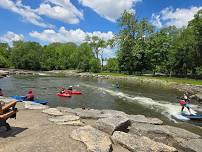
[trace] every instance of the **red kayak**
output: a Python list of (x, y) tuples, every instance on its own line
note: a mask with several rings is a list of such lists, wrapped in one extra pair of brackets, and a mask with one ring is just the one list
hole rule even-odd
[(72, 96), (68, 93), (57, 93), (58, 96), (65, 97), (70, 97)]
[(65, 90), (66, 93), (71, 95), (72, 94), (78, 94), (76, 95), (83, 94), (81, 92), (77, 91), (75, 91)]

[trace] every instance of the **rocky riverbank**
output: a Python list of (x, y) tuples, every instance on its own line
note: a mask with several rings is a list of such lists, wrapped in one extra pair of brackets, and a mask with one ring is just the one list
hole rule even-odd
[[(2, 126), (0, 129), (0, 144), (1, 146), (0, 151), (5, 152), (27, 151), (32, 152), (40, 151), (55, 152), (97, 152), (116, 152), (153, 151), (157, 152), (161, 151), (165, 151), (169, 152), (173, 151), (177, 151), (181, 152), (185, 151), (200, 152), (202, 148), (202, 138), (198, 135), (183, 129), (166, 125), (160, 119), (146, 117), (142, 115), (129, 115), (123, 112), (119, 111), (103, 109), (104, 110), (88, 109), (84, 109), (78, 108), (74, 109), (62, 107), (52, 108), (43, 105), (28, 102), (24, 103), (18, 103), (17, 106), (19, 110), (16, 120), (8, 120), (13, 130), (6, 132)], [(3, 99), (8, 101), (9, 99)]]
[(0, 69), (0, 78), (1, 78), (11, 75), (38, 75), (38, 72), (26, 70), (12, 69)]

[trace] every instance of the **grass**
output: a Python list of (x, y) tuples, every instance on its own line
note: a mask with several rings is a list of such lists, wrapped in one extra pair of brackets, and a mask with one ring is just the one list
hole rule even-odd
[(114, 73), (106, 72), (97, 73), (100, 75), (104, 75), (117, 76), (128, 76), (130, 75), (119, 73)]
[(159, 77), (145, 76), (142, 77), (148, 78), (162, 80), (164, 80), (168, 82), (175, 82), (179, 84), (185, 84), (198, 85), (202, 85), (202, 80), (198, 80), (186, 78), (182, 78), (170, 77), (164, 77), (166, 76), (161, 77), (163, 76)]
[[(149, 79), (147, 78), (158, 80), (163, 80), (169, 82), (174, 82), (180, 84), (185, 84), (198, 85), (202, 85), (202, 80), (199, 80), (184, 78), (168, 77), (164, 76), (157, 76), (155, 77), (148, 75), (147, 76), (145, 75), (141, 76), (136, 76), (140, 78), (145, 78)], [(103, 72), (97, 74), (102, 75), (118, 76), (130, 76), (126, 74), (117, 73)], [(133, 76), (135, 76), (134, 74)]]

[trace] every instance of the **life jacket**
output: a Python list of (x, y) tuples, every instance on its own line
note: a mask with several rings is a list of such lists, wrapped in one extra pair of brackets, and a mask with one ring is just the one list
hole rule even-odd
[(184, 100), (179, 100), (180, 105), (183, 106), (187, 104), (188, 103)]
[(33, 91), (29, 91), (26, 97), (28, 98), (26, 99), (31, 101), (34, 100), (34, 96), (32, 92)]
[(1, 90), (0, 92), (0, 96), (3, 96), (3, 92)]

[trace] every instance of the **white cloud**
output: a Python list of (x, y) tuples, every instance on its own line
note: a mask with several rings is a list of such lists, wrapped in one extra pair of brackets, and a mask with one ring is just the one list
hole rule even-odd
[(184, 8), (178, 8), (175, 10), (171, 7), (169, 7), (164, 9), (158, 14), (152, 14), (152, 19), (151, 21), (154, 25), (158, 27), (174, 25), (178, 28), (180, 28), (184, 26), (187, 26), (189, 21), (193, 19), (195, 14), (201, 9), (202, 9), (202, 7), (198, 7)]
[(86, 36), (88, 35), (92, 36), (95, 35), (100, 37), (106, 40), (110, 39), (114, 36), (112, 32), (111, 31), (107, 32), (106, 33), (97, 31), (95, 32), (89, 33), (91, 32), (84, 32), (84, 31), (80, 29), (72, 30), (67, 30), (63, 27), (61, 27), (58, 31), (52, 30), (45, 30), (41, 32), (34, 31), (29, 33), (30, 36), (46, 42), (73, 42), (79, 44), (85, 41)]
[(49, 28), (53, 27), (52, 25), (45, 23), (44, 23), (42, 18), (38, 15), (37, 15), (35, 11), (28, 6), (23, 5), (21, 0), (16, 1), (16, 3), (12, 2), (14, 1), (8, 0), (0, 0), (0, 7), (5, 8), (3, 9), (7, 9), (20, 15), (27, 21), (35, 25), (40, 26), (45, 28)]
[(74, 24), (79, 23), (80, 19), (84, 18), (83, 17), (83, 13), (76, 8), (70, 1), (71, 0), (46, 0), (44, 4), (43, 2), (38, 9), (35, 10), (41, 15), (44, 15), (50, 18), (56, 19), (67, 23)]
[(82, 5), (90, 8), (94, 10), (96, 13), (110, 21), (115, 22), (121, 15), (124, 11), (125, 10), (129, 10), (135, 13), (135, 9), (134, 11), (133, 7), (136, 3), (142, 1), (140, 0), (79, 0)]
[(10, 31), (9, 30), (6, 34), (1, 37), (0, 38), (0, 42), (2, 42), (12, 44), (13, 41), (17, 41), (25, 39), (23, 38), (25, 37), (21, 34), (19, 35), (14, 33)]

